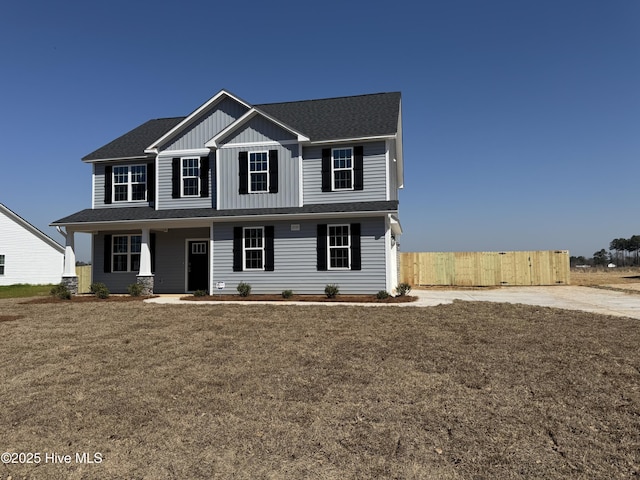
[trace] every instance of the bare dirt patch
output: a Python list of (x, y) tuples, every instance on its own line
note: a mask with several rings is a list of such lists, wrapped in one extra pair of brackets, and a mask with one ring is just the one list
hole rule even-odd
[(461, 302), (430, 308), (381, 308), (268, 305), (157, 305), (138, 302), (97, 302), (23, 305), (16, 300), (1, 300), (2, 315), (21, 315), (18, 321), (0, 323), (0, 434), (2, 452), (101, 453), (101, 464), (0, 464), (0, 478), (60, 479), (101, 478), (205, 479), (216, 478), (305, 478), (348, 479), (364, 478), (453, 479), (492, 478), (596, 479), (637, 478), (640, 474), (640, 358), (637, 351), (640, 335), (637, 320), (522, 305)]
[(62, 299), (52, 296), (34, 298), (20, 302), (22, 304), (53, 304), (86, 303), (95, 303), (93, 302), (108, 303), (135, 302), (139, 302), (149, 298), (154, 298), (151, 296), (140, 296), (136, 297), (129, 295), (111, 295), (104, 299), (102, 299), (92, 294), (82, 294), (73, 296), (69, 299)]
[(17, 315), (0, 315), (0, 322), (5, 322), (14, 321), (19, 319), (22, 318), (21, 316)]
[(222, 295), (200, 296), (189, 296), (181, 297), (182, 300), (197, 301), (226, 301), (230, 302), (237, 301), (258, 301), (289, 302), (323, 302), (338, 303), (342, 302), (361, 303), (404, 303), (416, 301), (417, 297), (408, 295), (393, 297), (389, 297), (385, 299), (377, 299), (375, 295), (347, 295), (341, 294), (333, 298), (329, 298), (325, 295), (294, 295), (288, 298), (283, 298), (282, 295), (254, 294), (243, 297), (238, 295), (220, 294)]

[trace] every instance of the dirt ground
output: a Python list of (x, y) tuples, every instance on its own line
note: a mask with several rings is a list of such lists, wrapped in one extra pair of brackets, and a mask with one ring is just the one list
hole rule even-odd
[(385, 306), (380, 308), (264, 305), (153, 305), (140, 302), (24, 304), (17, 300), (0, 300), (0, 451), (9, 453), (8, 463), (0, 464), (0, 479), (42, 479), (127, 478), (131, 479), (324, 478), (478, 479), (483, 478), (596, 479), (637, 478), (640, 474), (640, 331), (637, 320), (523, 305), (462, 302), (428, 308)]

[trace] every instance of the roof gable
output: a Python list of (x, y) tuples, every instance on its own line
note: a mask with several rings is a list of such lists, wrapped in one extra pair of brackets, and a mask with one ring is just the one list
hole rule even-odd
[(0, 203), (0, 213), (2, 213), (21, 227), (40, 239), (61, 253), (64, 253), (65, 248), (43, 232), (31, 224), (11, 210), (4, 205)]

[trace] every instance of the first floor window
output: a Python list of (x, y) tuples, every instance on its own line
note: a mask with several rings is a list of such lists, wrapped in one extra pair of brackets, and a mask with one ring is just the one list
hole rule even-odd
[(0, 255), (0, 275), (4, 275), (5, 271), (5, 255)]
[(140, 265), (141, 239), (141, 235), (114, 235), (112, 238), (112, 272), (126, 272), (139, 271)]
[(328, 244), (328, 251), (329, 269), (350, 269), (350, 225), (329, 225), (327, 238)]
[(260, 270), (264, 269), (264, 227), (249, 227), (244, 229), (243, 251), (244, 261), (244, 266), (245, 270)]
[(188, 197), (191, 196), (200, 196), (200, 160), (197, 156), (193, 158), (182, 158), (182, 196)]
[(115, 202), (140, 201), (146, 200), (146, 165), (134, 165), (132, 166), (113, 166), (113, 198)]

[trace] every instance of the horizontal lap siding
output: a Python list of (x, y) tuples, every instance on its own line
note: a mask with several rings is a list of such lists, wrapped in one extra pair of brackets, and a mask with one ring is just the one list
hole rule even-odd
[[(263, 208), (292, 207), (299, 205), (299, 174), (298, 145), (273, 145), (265, 146), (223, 148), (218, 150), (219, 172), (221, 178), (220, 191), (220, 202), (219, 209)], [(270, 150), (278, 150), (278, 181), (279, 187), (277, 193), (259, 193), (239, 194), (239, 162), (238, 157), (240, 151), (267, 151)]]
[(109, 204), (104, 204), (105, 194), (105, 165), (114, 166), (147, 165), (147, 170), (152, 162), (146, 161), (129, 162), (112, 162), (108, 164), (99, 163), (94, 165), (94, 208), (98, 209), (105, 208), (119, 208), (129, 206), (133, 207), (140, 206), (153, 206), (153, 202), (146, 201), (126, 202), (117, 202), (113, 201)]
[(229, 98), (225, 98), (213, 107), (213, 109), (210, 113), (205, 115), (177, 138), (167, 145), (162, 147), (162, 150), (180, 150), (204, 148), (205, 144), (217, 134), (241, 116), (247, 111), (246, 107)]
[(215, 208), (216, 192), (215, 169), (215, 157), (212, 153), (209, 157), (209, 173), (208, 177), (209, 185), (209, 197), (194, 197), (172, 198), (172, 157), (158, 157), (156, 173), (158, 185), (157, 198), (157, 210), (171, 209), (202, 208)]
[[(237, 284), (242, 281), (251, 284), (253, 293), (279, 293), (286, 289), (303, 294), (314, 294), (323, 293), (326, 284), (338, 284), (342, 293), (373, 293), (386, 288), (384, 234), (386, 221), (382, 218), (346, 219), (319, 223), (361, 223), (362, 271), (317, 271), (317, 257), (316, 248), (317, 222), (313, 221), (299, 222), (283, 222), (259, 224), (214, 225), (214, 282), (226, 282), (226, 293), (235, 293)], [(233, 226), (253, 226), (274, 225), (274, 271), (240, 272), (233, 272)], [(291, 223), (300, 224), (300, 231), (291, 231)]]
[[(137, 272), (104, 273), (104, 234), (100, 233), (95, 235), (93, 240), (92, 283), (104, 283), (111, 293), (127, 293), (128, 285), (137, 282)], [(129, 231), (125, 232), (108, 232), (112, 235), (125, 234), (140, 234), (140, 231)]]
[[(362, 144), (364, 148), (363, 173), (364, 189), (356, 191), (322, 192), (322, 146), (307, 147), (303, 149), (303, 160), (304, 204), (346, 203), (351, 202), (376, 201), (386, 201), (386, 149), (385, 142), (372, 142), (368, 143), (333, 145), (332, 148), (345, 147), (351, 147)], [(327, 146), (323, 148), (331, 148)]]

